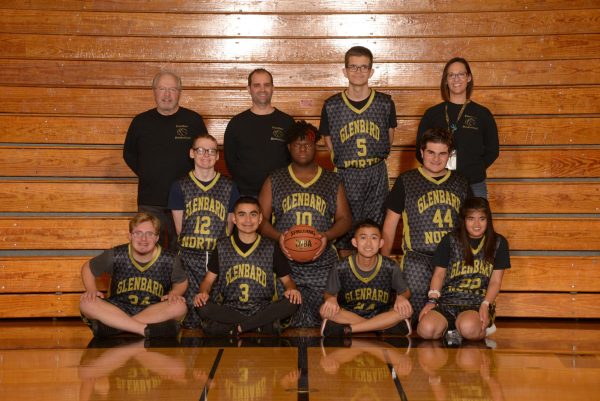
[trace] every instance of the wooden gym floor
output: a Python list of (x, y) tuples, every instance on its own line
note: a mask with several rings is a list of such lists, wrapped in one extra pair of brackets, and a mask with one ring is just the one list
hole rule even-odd
[(83, 401), (88, 400), (167, 400), (171, 401), (208, 400), (254, 401), (263, 400), (512, 400), (600, 400), (600, 321), (550, 320), (501, 320), (497, 322), (498, 331), (485, 342), (464, 344), (458, 348), (446, 347), (441, 343), (411, 339), (387, 337), (355, 337), (350, 340), (321, 340), (316, 330), (294, 330), (279, 338), (252, 336), (228, 339), (203, 338), (197, 331), (185, 331), (179, 342), (149, 342), (133, 337), (123, 337), (105, 341), (92, 340), (91, 332), (79, 320), (0, 320), (0, 400), (22, 401), (39, 400)]

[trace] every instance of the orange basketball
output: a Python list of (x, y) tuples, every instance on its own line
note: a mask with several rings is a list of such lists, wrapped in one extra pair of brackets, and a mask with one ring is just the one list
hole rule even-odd
[(301, 262), (307, 262), (312, 260), (321, 245), (321, 237), (313, 226), (305, 225), (297, 225), (290, 228), (284, 236), (284, 246), (294, 261)]

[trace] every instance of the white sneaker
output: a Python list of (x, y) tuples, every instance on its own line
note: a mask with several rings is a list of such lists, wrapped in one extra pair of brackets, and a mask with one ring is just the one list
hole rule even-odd
[(486, 328), (486, 332), (485, 337), (487, 337), (491, 335), (496, 332), (497, 329), (495, 324), (492, 324), (492, 325)]

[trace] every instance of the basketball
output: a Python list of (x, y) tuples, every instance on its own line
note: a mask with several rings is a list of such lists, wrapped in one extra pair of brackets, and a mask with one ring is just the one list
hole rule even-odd
[(284, 246), (294, 261), (301, 262), (307, 262), (312, 260), (321, 245), (321, 237), (313, 226), (305, 225), (295, 225), (288, 230), (284, 237)]

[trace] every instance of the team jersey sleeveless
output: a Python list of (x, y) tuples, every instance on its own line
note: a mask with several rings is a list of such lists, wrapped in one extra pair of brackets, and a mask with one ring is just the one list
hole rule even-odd
[[(334, 173), (318, 167), (318, 171), (315, 177), (308, 183), (304, 183), (295, 177), (290, 164), (287, 168), (277, 170), (271, 174), (272, 194), (272, 203), (274, 226), (279, 232), (284, 232), (294, 225), (301, 224), (307, 224), (313, 226), (320, 232), (325, 232), (333, 225), (337, 204), (337, 193), (340, 182), (339, 177)], [(337, 259), (337, 254), (333, 246), (328, 246), (321, 256), (315, 262), (300, 263), (291, 260), (292, 274), (294, 280), (298, 286), (310, 286), (324, 289), (329, 270)]]
[(342, 261), (337, 263), (336, 267), (340, 281), (341, 286), (338, 295), (338, 302), (342, 307), (351, 311), (363, 317), (369, 317), (387, 310), (393, 301), (393, 297), (392, 278), (394, 269), (399, 269), (397, 263), (390, 259), (378, 254), (378, 259), (374, 270), (366, 277), (359, 273), (354, 254)]
[[(451, 234), (449, 237), (450, 253), (449, 265), (447, 267), (446, 275), (442, 291), (441, 300), (444, 304), (465, 305), (478, 305), (484, 300), (492, 273), (494, 269), (493, 262), (485, 261), (483, 246), (486, 238), (482, 239), (477, 249), (472, 249), (473, 255), (473, 266), (469, 266), (465, 263), (461, 245), (456, 235)], [(497, 234), (495, 249), (497, 250), (502, 237)], [(493, 253), (495, 258), (496, 252)]]
[(463, 177), (449, 170), (443, 178), (436, 180), (426, 175), (421, 168), (408, 171), (400, 175), (406, 194), (404, 211), (402, 212), (403, 230), (402, 248), (405, 253), (411, 251), (427, 255), (433, 255), (438, 244), (445, 234), (453, 230), (458, 219), (459, 208), (468, 195), (469, 187), (467, 180)]
[(253, 315), (273, 301), (275, 294), (275, 276), (273, 269), (274, 242), (259, 235), (252, 247), (244, 254), (236, 244), (232, 236), (218, 240), (217, 247), (219, 258), (219, 267), (218, 288), (223, 299), (222, 303), (248, 316)]
[(188, 175), (183, 177), (178, 180), (184, 199), (184, 210), (182, 230), (179, 236), (179, 243), (182, 248), (211, 251), (216, 247), (217, 239), (226, 235), (228, 208), (232, 190), (232, 184), (230, 180), (218, 173), (209, 184), (205, 185), (196, 178), (191, 170)]
[(129, 243), (114, 248), (114, 266), (111, 278), (110, 293), (109, 299), (116, 303), (146, 306), (160, 302), (162, 296), (167, 294), (172, 285), (171, 278), (174, 263), (177, 256), (175, 252), (163, 249), (158, 245), (156, 254), (152, 260), (143, 267), (132, 257)]
[(329, 123), (329, 131), (333, 147), (333, 163), (338, 168), (365, 168), (381, 162), (388, 157), (390, 151), (389, 128), (389, 121), (392, 105), (391, 96), (372, 90), (366, 105), (361, 109), (355, 108), (349, 101), (344, 92), (339, 93), (326, 100), (325, 107)]

